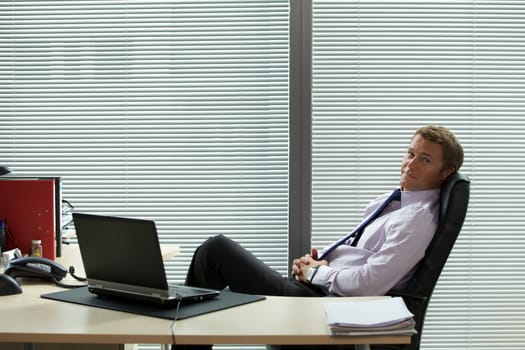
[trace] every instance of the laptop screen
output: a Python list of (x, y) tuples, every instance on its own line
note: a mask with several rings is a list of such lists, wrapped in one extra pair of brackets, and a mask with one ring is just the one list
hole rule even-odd
[(99, 280), (165, 290), (168, 288), (163, 261), (154, 221), (147, 220), (102, 216), (87, 214), (73, 213), (74, 222), (86, 276), (90, 279)]

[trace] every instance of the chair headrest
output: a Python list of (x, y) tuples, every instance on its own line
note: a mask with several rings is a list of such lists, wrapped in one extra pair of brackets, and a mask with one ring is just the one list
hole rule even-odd
[(449, 208), (450, 198), (456, 185), (459, 183), (463, 182), (470, 185), (470, 179), (466, 176), (459, 172), (455, 172), (448, 177), (442, 185), (440, 195), (440, 201), (439, 222), (443, 223)]

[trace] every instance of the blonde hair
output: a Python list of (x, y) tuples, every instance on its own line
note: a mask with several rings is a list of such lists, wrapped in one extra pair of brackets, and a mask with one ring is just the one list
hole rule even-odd
[(442, 126), (432, 125), (419, 128), (414, 134), (413, 139), (416, 135), (420, 135), (427, 140), (434, 142), (441, 145), (443, 153), (443, 170), (452, 168), (456, 171), (458, 171), (462, 165), (464, 160), (464, 151), (457, 137), (448, 129)]

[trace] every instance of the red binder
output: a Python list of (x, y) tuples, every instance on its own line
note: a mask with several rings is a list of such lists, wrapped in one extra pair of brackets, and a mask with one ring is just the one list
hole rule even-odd
[(44, 257), (54, 260), (56, 256), (56, 212), (57, 208), (55, 200), (56, 196), (55, 187), (55, 180), (50, 178), (42, 179), (25, 179), (5, 178), (0, 180), (0, 218), (7, 224), (7, 228), (10, 234), (7, 238), (6, 243), (6, 249), (19, 248), (23, 254), (31, 254), (31, 246), (32, 240), (41, 240), (42, 244), (42, 252)]

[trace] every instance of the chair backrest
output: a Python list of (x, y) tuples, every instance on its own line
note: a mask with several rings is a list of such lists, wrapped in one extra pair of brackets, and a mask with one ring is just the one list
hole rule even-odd
[(406, 346), (395, 347), (404, 350), (419, 350), (420, 343), (426, 311), (435, 286), (451, 251), (465, 220), (470, 196), (470, 179), (459, 172), (450, 175), (448, 179), (443, 183), (441, 188), (439, 222), (438, 227), (434, 236), (415, 272), (408, 284), (403, 290), (391, 290), (388, 295), (402, 296), (409, 309), (415, 316), (417, 334), (413, 336), (411, 344)]
[(407, 288), (412, 294), (418, 294), (430, 297), (462, 227), (466, 216), (469, 201), (470, 191), (470, 182), (469, 178), (458, 172), (450, 176), (442, 186), (441, 190), (440, 203), (439, 224), (436, 232), (423, 258), (413, 276)]

